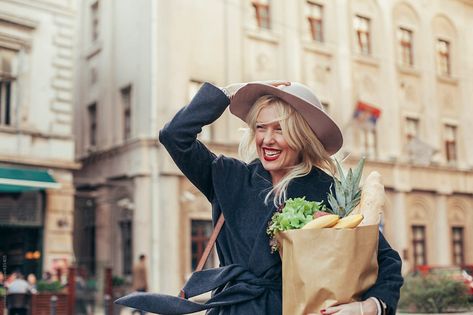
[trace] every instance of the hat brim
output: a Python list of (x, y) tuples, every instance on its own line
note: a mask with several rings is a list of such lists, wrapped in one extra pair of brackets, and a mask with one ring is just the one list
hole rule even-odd
[[(249, 83), (238, 90), (232, 98), (230, 105), (230, 112), (241, 119), (246, 122), (247, 115), (254, 103), (261, 97), (267, 95), (273, 95), (281, 99), (292, 106), (297, 111), (298, 111), (307, 122), (322, 144), (327, 152), (331, 155), (335, 154), (343, 146), (343, 138), (341, 130), (333, 120), (323, 111), (303, 98), (292, 94), (286, 91), (291, 87), (283, 85), (276, 87), (267, 84), (259, 83)], [(319, 108), (321, 106), (320, 102), (317, 100)]]

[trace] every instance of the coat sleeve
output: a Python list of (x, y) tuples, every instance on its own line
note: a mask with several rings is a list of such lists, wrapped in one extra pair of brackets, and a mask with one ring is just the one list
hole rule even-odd
[(387, 315), (395, 315), (398, 302), (400, 295), (400, 289), (403, 284), (403, 278), (401, 274), (401, 269), (402, 265), (400, 256), (395, 250), (391, 248), (381, 232), (379, 232), (378, 257), (378, 264), (379, 266), (378, 275), (375, 285), (363, 294), (363, 299), (366, 299), (370, 297), (375, 297), (383, 301), (387, 307)]
[(159, 133), (159, 139), (169, 153), (176, 164), (186, 177), (211, 201), (213, 197), (213, 189), (211, 171), (212, 163), (216, 158), (215, 154), (206, 148), (204, 144), (197, 140), (197, 135), (202, 131), (202, 127), (211, 123), (218, 119), (229, 105), (230, 101), (226, 95), (217, 87), (209, 83), (205, 83), (197, 93), (190, 103), (179, 111), (165, 126)]

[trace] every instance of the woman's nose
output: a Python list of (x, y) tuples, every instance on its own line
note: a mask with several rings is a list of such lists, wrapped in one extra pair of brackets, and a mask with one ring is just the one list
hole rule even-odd
[(269, 144), (274, 142), (274, 135), (272, 130), (267, 130), (264, 135), (264, 136), (263, 140), (265, 144)]

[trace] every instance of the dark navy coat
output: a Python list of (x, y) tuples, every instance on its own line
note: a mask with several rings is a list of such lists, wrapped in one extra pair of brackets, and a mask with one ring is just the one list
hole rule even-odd
[[(239, 160), (223, 156), (217, 157), (196, 139), (203, 126), (214, 122), (225, 110), (229, 104), (229, 100), (221, 90), (206, 82), (189, 105), (181, 109), (169, 123), (160, 131), (159, 139), (183, 173), (207, 198), (212, 203), (212, 215), (215, 223), (222, 211), (226, 220), (217, 241), (217, 250), (221, 267), (192, 274), (184, 289), (189, 297), (213, 290), (212, 298), (204, 304), (195, 303), (176, 297), (150, 293), (136, 293), (119, 299), (117, 303), (161, 314), (184, 314), (209, 309), (208, 314), (242, 315), (255, 314), (266, 314), (277, 315), (282, 313), (281, 262), (278, 254), (271, 254), (266, 229), (273, 213), (276, 209), (271, 200), (266, 206), (263, 199), (272, 187), (271, 175), (263, 167), (259, 159), (247, 164)], [(377, 283), (364, 294), (363, 298), (378, 297), (388, 305), (388, 313), (394, 315), (402, 282), (400, 257), (389, 245), (380, 232), (378, 255), (379, 270)], [(316, 167), (305, 177), (295, 179), (288, 185), (287, 198), (306, 196), (306, 200), (325, 201), (333, 178)]]

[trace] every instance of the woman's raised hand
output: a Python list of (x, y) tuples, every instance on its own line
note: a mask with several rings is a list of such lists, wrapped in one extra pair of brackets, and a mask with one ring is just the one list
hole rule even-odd
[(231, 99), (239, 89), (246, 85), (248, 83), (232, 83), (234, 84), (230, 84), (223, 88), (224, 93)]
[[(222, 89), (227, 96), (231, 99), (239, 89), (246, 85), (248, 83), (234, 83), (228, 85)], [(283, 85), (288, 86), (292, 83), (288, 81), (276, 80), (269, 80), (267, 81), (258, 81), (248, 82), (251, 83), (261, 83), (271, 85), (275, 87), (277, 87)]]
[(271, 80), (267, 81), (262, 81), (258, 83), (263, 83), (271, 85), (275, 87), (277, 87), (283, 85), (287, 86), (291, 85), (291, 82), (289, 81), (274, 80)]

